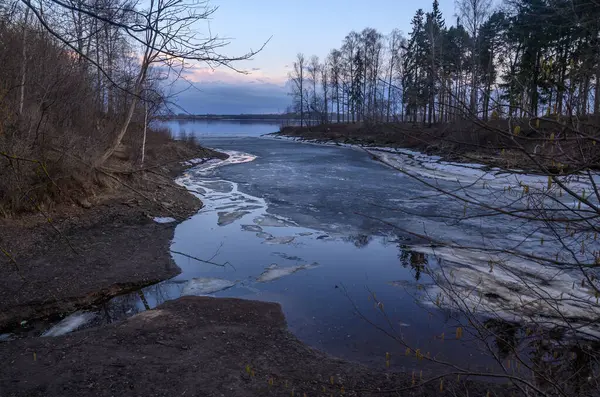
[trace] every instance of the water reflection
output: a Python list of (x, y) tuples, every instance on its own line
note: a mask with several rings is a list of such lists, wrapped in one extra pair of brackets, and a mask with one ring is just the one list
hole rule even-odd
[(367, 246), (373, 240), (373, 236), (369, 235), (361, 234), (354, 234), (356, 235), (352, 235), (345, 237), (343, 237), (343, 240), (346, 241), (353, 243), (355, 247), (359, 248), (363, 248)]
[(421, 273), (425, 268), (428, 264), (427, 255), (423, 253), (404, 249), (400, 246), (400, 251), (399, 258), (402, 265), (406, 268), (410, 268), (415, 279), (415, 281), (419, 281), (421, 277)]
[[(552, 395), (592, 395), (600, 389), (600, 341), (596, 338), (586, 339), (572, 333), (568, 328), (549, 319), (542, 321), (508, 321), (492, 313), (477, 315), (468, 312), (446, 309), (447, 319), (455, 324), (456, 338), (469, 339), (469, 344), (477, 347), (481, 353), (492, 360), (491, 364), (486, 365), (486, 370), (481, 373), (490, 375), (490, 380), (497, 379), (497, 375), (504, 375), (508, 378), (515, 379), (520, 386), (529, 381), (540, 391)], [(400, 251), (399, 256), (402, 266), (410, 269), (419, 290), (426, 285), (421, 278), (423, 274), (431, 275), (430, 266), (439, 266), (435, 257), (399, 246)], [(422, 293), (418, 295), (419, 301), (425, 305), (442, 307), (439, 297)], [(460, 359), (451, 361), (460, 366)]]
[(494, 342), (494, 349), (489, 354), (496, 354), (501, 360), (504, 372), (512, 376), (520, 376), (524, 379), (534, 379), (536, 386), (552, 395), (560, 393), (564, 395), (593, 395), (588, 393), (599, 390), (600, 362), (600, 344), (596, 341), (569, 338), (560, 328), (549, 328), (541, 327), (537, 324), (521, 324), (495, 319), (490, 319), (483, 322), (485, 328)]

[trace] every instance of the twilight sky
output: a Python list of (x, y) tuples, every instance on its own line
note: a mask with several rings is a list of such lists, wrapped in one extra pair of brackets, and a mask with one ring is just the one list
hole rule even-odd
[[(175, 102), (188, 112), (196, 114), (213, 113), (228, 114), (251, 113), (272, 113), (283, 112), (290, 102), (285, 85), (288, 73), (297, 53), (302, 52), (308, 57), (314, 54), (322, 59), (333, 48), (339, 48), (344, 37), (352, 30), (359, 31), (366, 27), (372, 27), (386, 35), (395, 27), (407, 34), (410, 30), (410, 21), (418, 8), (430, 11), (432, 0), (423, 1), (393, 0), (304, 0), (300, 1), (284, 0), (211, 0), (211, 5), (219, 7), (210, 23), (210, 30), (221, 37), (231, 38), (231, 44), (222, 50), (228, 55), (238, 55), (259, 47), (272, 36), (265, 48), (251, 60), (236, 65), (240, 68), (249, 71), (249, 75), (240, 75), (222, 68), (211, 70), (199, 65), (185, 75), (194, 86), (177, 95)], [(441, 9), (448, 26), (455, 21), (454, 0), (439, 0)]]

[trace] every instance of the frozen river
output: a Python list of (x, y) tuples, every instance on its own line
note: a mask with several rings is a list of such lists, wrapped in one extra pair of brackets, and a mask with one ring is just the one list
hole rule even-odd
[[(190, 169), (178, 182), (201, 193), (205, 207), (197, 214), (177, 227), (172, 247), (175, 259), (183, 271), (179, 276), (130, 295), (115, 298), (106, 305), (103, 316), (117, 319), (182, 295), (212, 295), (281, 302), (290, 330), (305, 343), (334, 355), (382, 367), (387, 353), (392, 355), (391, 366), (397, 369), (418, 369), (419, 362), (405, 356), (406, 344), (447, 361), (458, 360), (462, 366), (484, 367), (491, 366), (489, 356), (467, 337), (455, 337), (466, 319), (440, 300), (441, 291), (423, 269), (445, 263), (459, 292), (471, 291), (478, 297), (465, 299), (484, 318), (488, 309), (494, 309), (494, 325), (505, 330), (502, 321), (518, 321), (520, 316), (543, 315), (547, 309), (542, 303), (516, 304), (528, 299), (527, 283), (543, 284), (550, 294), (577, 294), (585, 297), (586, 291), (574, 292), (571, 286), (579, 281), (569, 272), (550, 273), (525, 260), (502, 262), (501, 251), (514, 248), (534, 254), (552, 249), (552, 236), (524, 221), (499, 217), (465, 217), (458, 223), (456, 214), (472, 215), (486, 210), (466, 208), (463, 203), (440, 194), (437, 189), (452, 191), (466, 187), (470, 198), (497, 205), (510, 198), (506, 187), (546, 182), (538, 178), (490, 173), (475, 165), (441, 164), (437, 159), (410, 153), (367, 152), (356, 148), (308, 144), (260, 136), (278, 129), (272, 124), (198, 123), (172, 124), (174, 131), (182, 129), (197, 136), (203, 145), (227, 152), (231, 157), (223, 162), (216, 161)], [(373, 159), (373, 155), (418, 177), (422, 182)], [(580, 319), (582, 308), (565, 302), (565, 309)], [(447, 242), (457, 248), (431, 247), (430, 240)], [(473, 248), (486, 246), (498, 250), (491, 253)], [(500, 262), (519, 271), (506, 272)], [(208, 260), (215, 264), (202, 263), (190, 257)]]

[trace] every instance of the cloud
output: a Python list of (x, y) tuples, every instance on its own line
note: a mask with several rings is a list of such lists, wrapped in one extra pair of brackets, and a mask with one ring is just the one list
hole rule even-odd
[[(175, 96), (170, 101), (191, 114), (207, 114), (273, 113), (282, 112), (291, 104), (291, 99), (288, 93), (287, 79), (284, 71), (269, 74), (264, 69), (256, 67), (248, 69), (248, 73), (240, 73), (224, 67), (212, 68), (201, 65), (189, 65), (181, 74), (182, 79), (175, 82), (168, 90), (170, 94)], [(174, 107), (174, 112), (181, 112), (181, 110)]]
[(261, 78), (261, 82), (256, 80), (241, 82), (232, 82), (224, 80), (208, 81), (194, 83), (192, 87), (177, 95), (174, 101), (180, 107), (193, 114), (230, 114), (253, 113), (271, 113), (284, 112), (291, 103), (291, 99), (285, 86), (268, 82)]
[(268, 74), (260, 68), (252, 68), (248, 73), (240, 73), (233, 70), (222, 67), (213, 69), (207, 67), (193, 66), (186, 69), (183, 73), (183, 77), (187, 80), (194, 83), (199, 83), (214, 82), (218, 81), (228, 83), (245, 83), (258, 80), (269, 83), (283, 85), (287, 79), (284, 72), (276, 75), (272, 74)]

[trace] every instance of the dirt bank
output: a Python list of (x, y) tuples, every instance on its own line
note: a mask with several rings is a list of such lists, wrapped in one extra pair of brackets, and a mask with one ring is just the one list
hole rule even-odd
[[(551, 133), (557, 132), (555, 124), (543, 120), (537, 130), (524, 121), (510, 123), (506, 120), (493, 120), (485, 123), (477, 123), (466, 121), (438, 124), (430, 126), (419, 123), (341, 124), (330, 124), (307, 127), (287, 126), (273, 136), (282, 136), (322, 143), (328, 142), (358, 145), (411, 149), (431, 155), (436, 155), (447, 161), (483, 164), (507, 169), (518, 168), (536, 173), (540, 172), (540, 167), (537, 163), (543, 164), (550, 172), (564, 172), (584, 166), (579, 161), (578, 147), (571, 140), (560, 143), (560, 152), (548, 140)], [(517, 127), (521, 130), (516, 137), (505, 132)], [(584, 168), (599, 168), (600, 164), (587, 162)], [(562, 139), (566, 139), (567, 135), (563, 132)], [(555, 164), (561, 164), (560, 169)]]
[[(176, 224), (194, 214), (203, 205), (197, 198), (173, 182), (174, 176), (186, 169), (181, 161), (196, 158), (212, 158), (223, 155), (186, 142), (168, 141), (149, 145), (145, 171), (133, 173), (99, 174), (106, 186), (99, 188), (74, 204), (65, 203), (52, 209), (9, 219), (0, 219), (0, 247), (6, 251), (0, 258), (0, 330), (13, 330), (16, 326), (20, 332), (36, 333), (36, 323), (32, 319), (55, 316), (105, 300), (115, 295), (172, 277), (180, 272), (168, 251)], [(173, 217), (175, 222), (163, 224), (155, 223), (153, 217)]]
[(0, 354), (4, 359), (0, 365), (0, 395), (5, 396), (201, 396), (318, 396), (389, 395), (446, 396), (467, 386), (474, 395), (484, 395), (489, 390), (484, 385), (471, 383), (457, 385), (447, 378), (440, 389), (440, 380), (410, 391), (393, 392), (412, 385), (412, 378), (404, 374), (386, 372), (382, 356), (382, 370), (377, 372), (356, 364), (334, 359), (304, 345), (287, 331), (283, 314), (278, 304), (234, 299), (199, 297), (186, 297), (165, 303), (154, 310), (147, 311), (118, 324), (86, 330), (55, 338), (31, 338), (0, 344)]

